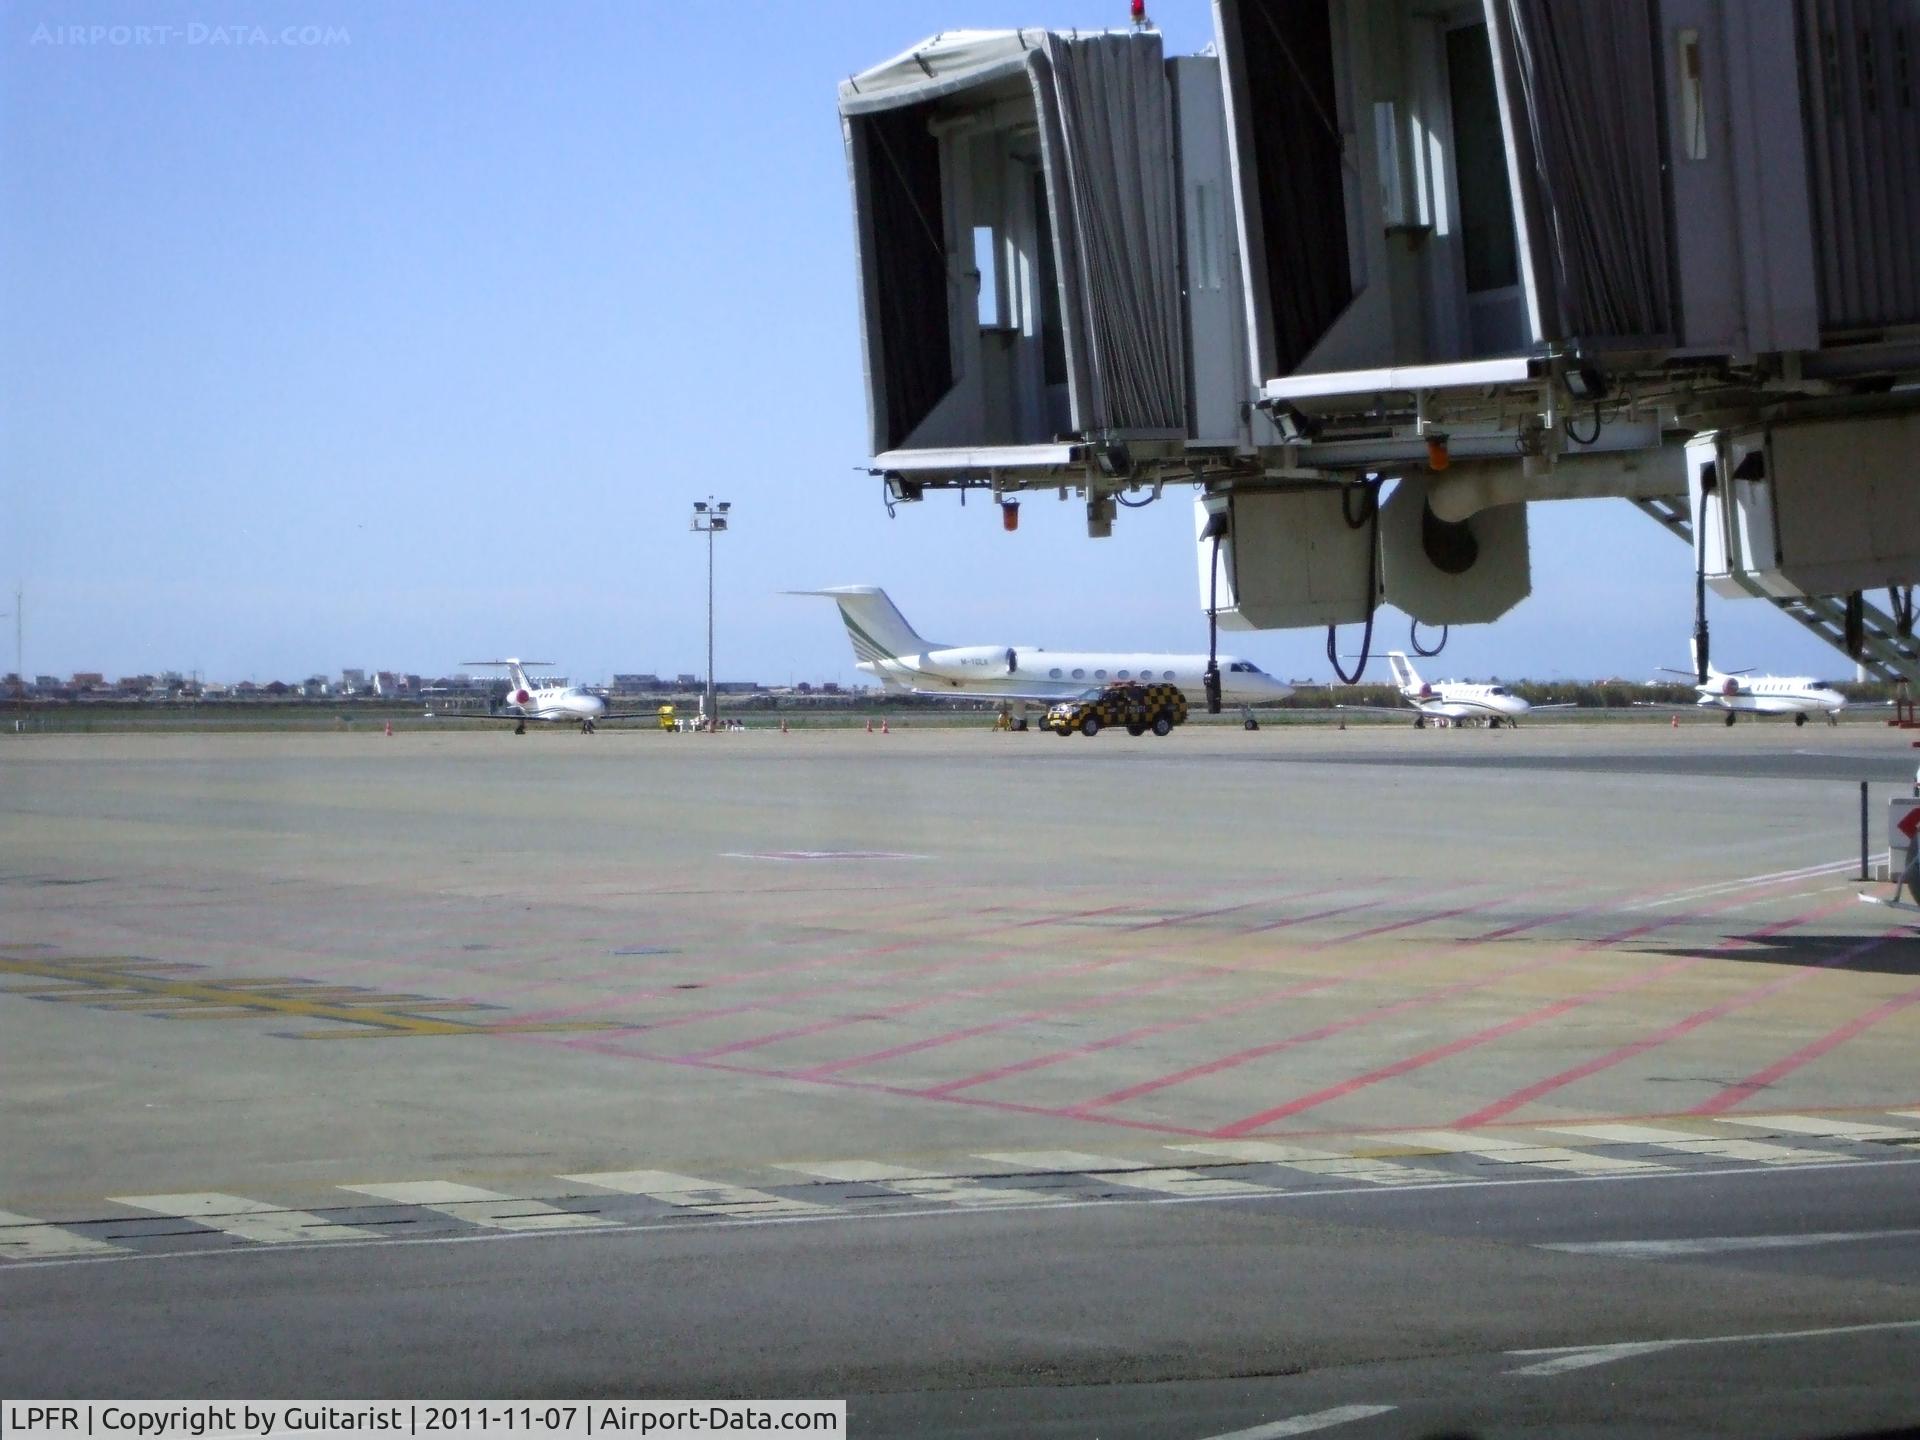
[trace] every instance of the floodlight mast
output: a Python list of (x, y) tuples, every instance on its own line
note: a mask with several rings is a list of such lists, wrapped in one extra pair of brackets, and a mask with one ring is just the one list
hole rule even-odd
[(702, 712), (710, 728), (717, 728), (717, 696), (714, 667), (714, 561), (713, 538), (716, 533), (727, 530), (730, 502), (717, 501), (711, 495), (707, 500), (694, 502), (691, 529), (707, 536), (707, 667)]

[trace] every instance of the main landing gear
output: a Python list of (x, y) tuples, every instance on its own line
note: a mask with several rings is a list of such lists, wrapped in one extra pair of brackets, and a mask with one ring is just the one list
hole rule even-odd
[(518, 735), (524, 735), (526, 732), (525, 720), (521, 719), (516, 724), (513, 734)]
[(581, 723), (581, 733), (584, 735), (591, 735), (596, 733), (595, 724), (591, 718), (584, 718)]

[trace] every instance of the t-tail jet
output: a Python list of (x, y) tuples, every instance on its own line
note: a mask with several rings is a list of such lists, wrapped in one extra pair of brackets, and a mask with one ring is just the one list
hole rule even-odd
[[(1430, 682), (1423, 679), (1404, 652), (1392, 651), (1387, 655), (1399, 693), (1413, 711), (1413, 725), (1421, 729), (1430, 722), (1450, 725), (1473, 721), (1484, 722), (1489, 728), (1512, 727), (1534, 710), (1576, 708), (1570, 704), (1534, 706), (1506, 686), (1452, 681)], [(1340, 704), (1339, 709), (1404, 713), (1396, 707)]]
[(1699, 682), (1697, 671), (1667, 670), (1695, 682), (1696, 706), (1725, 710), (1725, 725), (1732, 726), (1740, 714), (1784, 716), (1791, 715), (1796, 726), (1806, 725), (1809, 715), (1823, 715), (1830, 724), (1838, 724), (1838, 715), (1847, 705), (1846, 697), (1831, 685), (1810, 677), (1755, 675), (1748, 671), (1723, 672), (1708, 664), (1705, 682)]
[(513, 723), (515, 734), (525, 734), (527, 720), (575, 724), (583, 734), (593, 734), (598, 720), (630, 718), (650, 712), (610, 713), (605, 698), (583, 687), (560, 685), (535, 686), (527, 673), (529, 668), (546, 668), (551, 662), (511, 659), (460, 662), (469, 667), (506, 669), (511, 687), (500, 711), (488, 714), (428, 711), (428, 719), (485, 723)]
[[(921, 695), (1008, 701), (1020, 707), (1074, 699), (1114, 682), (1172, 683), (1197, 701), (1204, 694), (1208, 657), (1204, 654), (1056, 651), (1030, 645), (949, 645), (925, 639), (911, 627), (883, 589), (873, 586), (843, 586), (790, 593), (829, 597), (838, 603), (860, 671), (877, 677), (888, 690)], [(1282, 700), (1293, 693), (1292, 686), (1271, 676), (1250, 661), (1227, 655), (1217, 657), (1223, 705), (1246, 706)]]

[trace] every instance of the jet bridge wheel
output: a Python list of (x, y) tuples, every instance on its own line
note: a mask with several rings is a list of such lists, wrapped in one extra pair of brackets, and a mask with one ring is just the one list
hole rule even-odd
[(1084, 718), (1079, 727), (1080, 733), (1089, 738), (1096, 736), (1102, 727), (1098, 718), (1092, 715), (1088, 715)]
[(1135, 724), (1130, 724), (1125, 727), (1129, 735), (1136, 738), (1140, 737), (1145, 733), (1146, 729), (1145, 725)]

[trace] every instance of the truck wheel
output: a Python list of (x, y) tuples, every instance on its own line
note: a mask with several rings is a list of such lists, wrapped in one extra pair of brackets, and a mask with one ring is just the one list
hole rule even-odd
[(1146, 727), (1138, 724), (1130, 724), (1125, 727), (1129, 735), (1137, 738), (1144, 734)]
[(1170, 734), (1173, 727), (1172, 721), (1166, 715), (1160, 715), (1153, 723), (1151, 728), (1154, 735), (1163, 738)]
[(1096, 736), (1102, 727), (1098, 718), (1092, 715), (1088, 715), (1082, 721), (1079, 728), (1082, 735), (1090, 738)]

